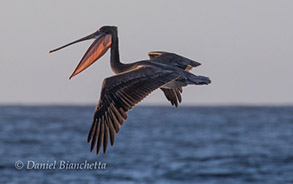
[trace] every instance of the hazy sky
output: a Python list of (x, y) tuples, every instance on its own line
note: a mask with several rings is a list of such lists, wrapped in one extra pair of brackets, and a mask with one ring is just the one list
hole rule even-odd
[[(147, 59), (147, 52), (154, 50), (160, 50), (174, 52), (200, 62), (202, 66), (191, 71), (194, 73), (211, 77), (212, 84), (207, 86), (190, 86), (183, 89), (183, 104), (187, 105), (194, 104), (293, 104), (293, 1), (277, 0), (245, 0), (239, 1), (231, 0), (211, 1), (207, 0), (173, 1), (169, 0), (163, 1), (154, 0), (140, 1), (136, 0), (130, 1), (72, 1), (51, 0), (47, 1), (8, 1), (1, 1), (0, 12), (1, 27), (0, 44), (1, 49), (0, 62), (0, 83), (1, 87), (0, 104), (63, 104), (96, 104), (100, 95), (100, 87), (104, 78), (113, 75), (109, 63), (109, 53), (85, 71), (68, 81), (68, 78), (92, 41), (84, 42), (53, 54), (47, 55), (49, 50), (92, 33), (104, 25), (115, 25), (119, 27), (120, 50), (121, 60), (126, 63)], [(144, 100), (144, 104), (160, 104), (169, 105), (161, 91), (157, 91)]]

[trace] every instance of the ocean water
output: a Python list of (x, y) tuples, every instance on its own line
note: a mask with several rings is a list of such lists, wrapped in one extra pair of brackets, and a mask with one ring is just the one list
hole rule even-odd
[[(250, 107), (242, 106), (196, 107), (162, 107), (138, 106), (128, 113), (128, 120), (124, 123), (115, 139), (114, 147), (109, 146), (106, 154), (97, 155), (89, 150), (90, 146), (87, 142), (87, 136), (91, 123), (94, 106), (0, 106), (0, 184), (28, 183), (32, 184), (67, 183), (162, 183), (171, 184), (176, 183), (225, 184), (247, 184), (255, 183), (264, 184), (293, 183), (293, 107)], [(76, 166), (78, 162), (81, 166)]]

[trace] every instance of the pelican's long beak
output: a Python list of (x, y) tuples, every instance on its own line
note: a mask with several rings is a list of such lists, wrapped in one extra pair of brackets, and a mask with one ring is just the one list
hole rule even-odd
[(88, 49), (77, 66), (74, 71), (69, 78), (70, 79), (74, 76), (86, 69), (88, 67), (105, 54), (106, 52), (110, 47), (112, 42), (112, 38), (110, 34), (106, 34), (98, 31), (94, 33), (83, 38), (77, 40), (65, 45), (53, 50), (49, 51), (49, 54), (76, 43), (87, 40), (91, 39), (95, 39), (95, 40)]

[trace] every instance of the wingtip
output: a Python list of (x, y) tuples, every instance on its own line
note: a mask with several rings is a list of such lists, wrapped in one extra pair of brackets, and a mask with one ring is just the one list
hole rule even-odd
[(194, 61), (195, 63), (193, 67), (198, 67), (202, 65), (202, 64), (196, 61)]
[(96, 155), (98, 155), (100, 151), (101, 150), (97, 147), (96, 151)]
[[(94, 150), (95, 146), (94, 141), (92, 141), (90, 147), (90, 152), (92, 152)], [(91, 139), (89, 136), (88, 141), (89, 144), (91, 140)]]

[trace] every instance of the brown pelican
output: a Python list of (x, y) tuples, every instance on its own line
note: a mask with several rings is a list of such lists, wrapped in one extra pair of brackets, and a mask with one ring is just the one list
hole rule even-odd
[(171, 103), (177, 107), (181, 100), (182, 87), (192, 84), (199, 85), (208, 84), (212, 81), (207, 77), (197, 76), (187, 71), (202, 64), (173, 53), (163, 52), (148, 52), (150, 59), (128, 64), (121, 63), (119, 55), (118, 34), (117, 27), (113, 26), (104, 26), (92, 34), (48, 52), (51, 53), (75, 43), (91, 39), (95, 39), (84, 55), (72, 74), (69, 78), (71, 78), (84, 70), (105, 54), (109, 47), (111, 52), (110, 60), (112, 70), (116, 75), (104, 79), (101, 92), (100, 98), (95, 110), (93, 120), (88, 137), (88, 142), (91, 142), (91, 151), (97, 146), (96, 153), (98, 154), (101, 146), (103, 143), (103, 151), (105, 154), (108, 143), (108, 137), (110, 137), (110, 144), (114, 144), (115, 133), (119, 132), (120, 127), (127, 118), (127, 111), (131, 109), (153, 91), (159, 88), (163, 91), (166, 97)]

